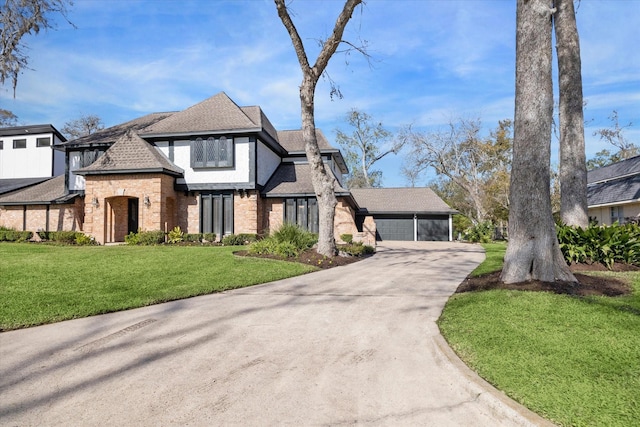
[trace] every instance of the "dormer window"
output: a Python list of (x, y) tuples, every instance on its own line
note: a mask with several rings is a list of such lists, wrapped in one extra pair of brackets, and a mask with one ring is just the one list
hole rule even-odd
[(205, 139), (201, 138), (197, 138), (191, 141), (191, 166), (194, 168), (226, 168), (233, 167), (234, 154), (233, 139), (224, 137), (217, 138), (211, 137)]

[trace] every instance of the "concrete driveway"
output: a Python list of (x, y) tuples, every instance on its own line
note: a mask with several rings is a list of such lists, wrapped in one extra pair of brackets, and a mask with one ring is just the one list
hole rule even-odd
[(435, 323), (445, 303), (461, 281), (485, 256), (480, 246), (437, 242), (383, 243), (375, 256), (354, 264), (263, 285), (138, 309), (0, 334), (0, 425), (155, 425), (393, 425), (454, 426), (540, 425), (545, 421), (510, 401), (468, 371), (446, 346)]

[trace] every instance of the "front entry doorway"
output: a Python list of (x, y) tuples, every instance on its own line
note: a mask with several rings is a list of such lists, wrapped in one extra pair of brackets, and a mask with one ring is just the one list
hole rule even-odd
[(138, 219), (139, 213), (139, 198), (128, 198), (128, 227), (127, 234), (132, 233), (137, 233), (139, 228), (139, 223)]

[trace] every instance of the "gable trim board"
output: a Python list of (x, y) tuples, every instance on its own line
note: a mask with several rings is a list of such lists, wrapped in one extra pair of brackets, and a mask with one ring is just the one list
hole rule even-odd
[[(185, 233), (197, 233), (217, 226), (221, 232), (264, 234), (285, 220), (285, 204), (288, 199), (307, 200), (315, 197), (301, 130), (276, 131), (260, 107), (239, 107), (222, 92), (183, 111), (150, 114), (63, 144), (66, 155), (66, 174), (57, 181), (60, 191), (55, 203), (81, 203), (76, 219), (80, 229), (102, 243), (122, 241), (134, 223), (144, 230), (162, 230), (166, 232), (178, 225)], [(401, 219), (409, 215), (416, 223), (414, 235), (420, 238), (437, 222), (449, 224), (447, 237), (451, 239), (451, 209), (429, 189), (370, 189), (350, 191), (342, 186), (342, 175), (348, 172), (341, 152), (330, 144), (318, 128), (317, 137), (327, 171), (334, 175), (338, 200), (336, 211), (336, 236), (347, 233), (369, 244), (375, 244), (376, 227), (375, 220)], [(230, 168), (193, 168), (191, 141), (201, 136), (225, 136), (233, 140), (234, 164)], [(28, 188), (0, 196), (0, 225), (6, 216), (6, 207), (13, 204), (29, 205)], [(68, 165), (73, 155), (94, 162), (81, 167)], [(71, 191), (68, 183), (75, 174), (83, 179), (74, 179)], [(94, 152), (96, 158), (84, 156), (84, 152)], [(446, 236), (441, 232), (436, 238), (441, 241)], [(381, 201), (388, 205), (375, 205)]]

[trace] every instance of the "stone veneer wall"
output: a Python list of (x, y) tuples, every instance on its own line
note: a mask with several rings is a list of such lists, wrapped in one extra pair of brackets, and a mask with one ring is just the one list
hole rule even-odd
[[(22, 205), (16, 206), (4, 206), (0, 207), (0, 225), (18, 230), (32, 231), (35, 234), (38, 230), (51, 231), (82, 231), (83, 217), (84, 215), (82, 198), (76, 197), (73, 203), (65, 204), (39, 205), (27, 205), (26, 208)], [(47, 207), (49, 211), (47, 224)]]

